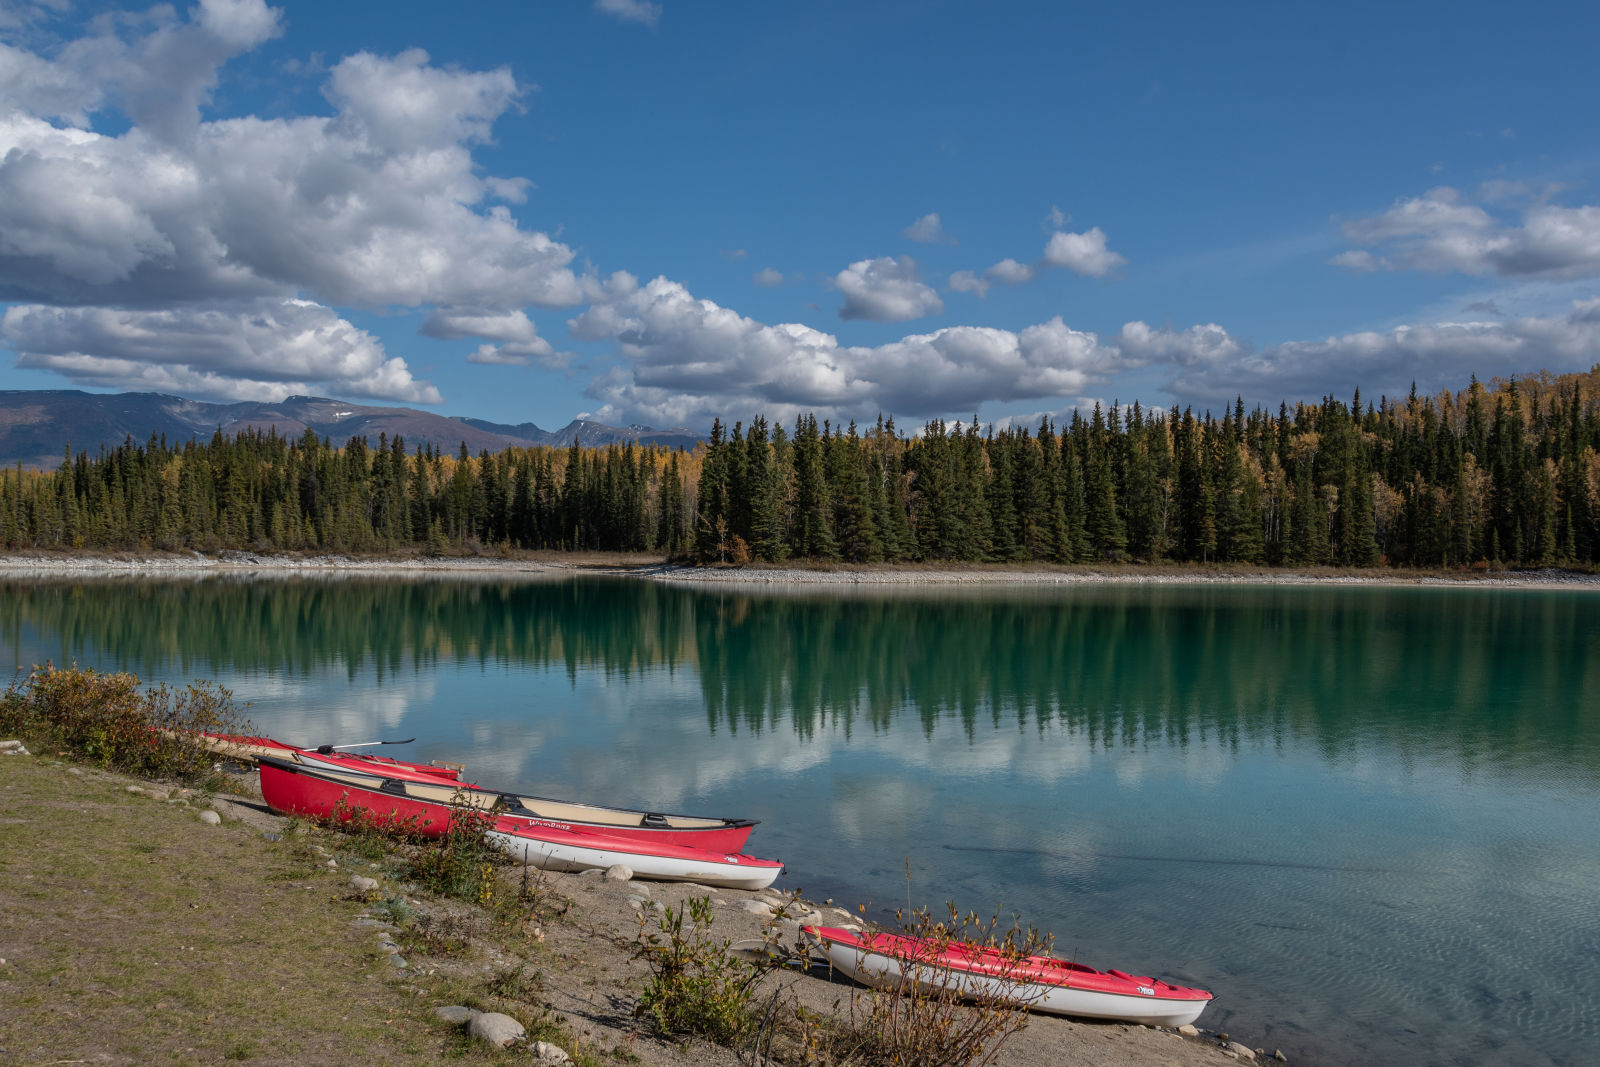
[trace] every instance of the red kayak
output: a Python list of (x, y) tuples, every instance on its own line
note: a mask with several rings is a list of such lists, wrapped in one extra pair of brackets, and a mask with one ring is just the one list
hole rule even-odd
[(1048, 956), (1012, 957), (987, 947), (957, 942), (946, 944), (885, 933), (857, 933), (840, 928), (805, 926), (802, 930), (822, 947), (832, 965), (863, 984), (894, 989), (905, 983), (951, 989), (964, 998), (1010, 1000), (1040, 1012), (1075, 1016), (1117, 1019), (1149, 1025), (1176, 1027), (1194, 1022), (1214, 997), (1207, 990), (1173, 985), (1154, 978), (1131, 975), (1118, 970), (1105, 971)]
[(306, 748), (277, 741), (270, 738), (208, 733), (200, 733), (202, 744), (216, 754), (240, 760), (254, 760), (264, 756), (316, 766), (352, 767), (365, 764), (369, 770), (375, 767), (383, 768), (384, 772), (399, 776), (454, 780), (459, 778), (462, 768), (458, 765), (445, 762), (419, 763), (382, 756), (341, 752), (333, 746)]
[(332, 769), (260, 755), (257, 759), (264, 800), (273, 810), (317, 818), (334, 818), (337, 810), (365, 809), (382, 823), (410, 821), (424, 836), (440, 836), (447, 830), (452, 812), (475, 810), (520, 823), (712, 850), (735, 855), (743, 849), (755, 821), (662, 814), (494, 791), (466, 783), (410, 778), (369, 769)]

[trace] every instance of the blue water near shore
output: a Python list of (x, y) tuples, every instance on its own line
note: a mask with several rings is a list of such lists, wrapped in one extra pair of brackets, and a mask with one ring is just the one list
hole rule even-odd
[(1200, 1022), (1308, 1064), (1591, 1063), (1600, 1029), (1600, 596), (1590, 592), (1358, 587), (1097, 587), (1054, 589), (761, 592), (582, 577), (549, 582), (344, 580), (0, 582), (0, 650), (15, 666), (48, 660), (135, 671), (148, 681), (214, 678), (231, 687), (266, 733), (307, 744), (417, 735), (416, 756), (464, 761), (475, 778), (546, 794), (762, 819), (749, 850), (787, 861), (786, 885), (882, 916), (907, 903), (1011, 913), (1055, 933), (1058, 953), (1214, 989), (1220, 996)]

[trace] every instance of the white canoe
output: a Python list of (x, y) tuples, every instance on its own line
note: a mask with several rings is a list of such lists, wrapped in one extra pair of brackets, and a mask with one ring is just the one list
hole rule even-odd
[(1115, 1019), (1155, 1026), (1175, 1027), (1195, 1022), (1213, 996), (1209, 992), (1113, 970), (1107, 972), (1047, 956), (1008, 958), (993, 950), (959, 944), (939, 947), (927, 941), (890, 934), (858, 934), (838, 928), (805, 926), (803, 930), (821, 946), (834, 967), (860, 983), (879, 988), (897, 988), (907, 983), (952, 989), (964, 998), (1010, 1000), (1037, 1012), (1084, 1017)]
[(738, 854), (731, 854), (682, 845), (661, 844), (501, 819), (487, 835), (494, 845), (525, 864), (545, 870), (575, 872), (625, 865), (640, 879), (663, 881), (685, 881), (710, 886), (751, 890), (769, 887), (784, 869), (782, 862)]

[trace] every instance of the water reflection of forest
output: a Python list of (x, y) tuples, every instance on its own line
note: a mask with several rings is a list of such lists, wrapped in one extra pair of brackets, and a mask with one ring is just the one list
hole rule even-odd
[(1592, 636), (1600, 630), (1600, 602), (1580, 594), (1444, 590), (1167, 587), (908, 595), (848, 593), (781, 595), (673, 587), (642, 581), (581, 578), (537, 583), (277, 580), (265, 581), (61, 581), (0, 583), (0, 641), (20, 655), (202, 677), (226, 670), (313, 672), (340, 665), (354, 680), (472, 662), (601, 671), (621, 683), (642, 683), (645, 671), (697, 671), (710, 730), (880, 730), (913, 715), (922, 731), (1063, 728), (1098, 745), (1268, 742), (1307, 733), (1332, 756), (1359, 739), (1444, 750), (1471, 764), (1574, 758), (1600, 716), (1580, 695), (1598, 690)]

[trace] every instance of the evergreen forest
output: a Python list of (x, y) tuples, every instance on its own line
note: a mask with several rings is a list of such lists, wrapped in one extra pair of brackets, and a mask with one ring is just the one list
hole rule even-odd
[(713, 422), (709, 440), (691, 452), (633, 445), (514, 448), (475, 455), (356, 436), (339, 447), (309, 431), (298, 439), (255, 430), (173, 445), (160, 438), (67, 456), (57, 471), (0, 470), (0, 545), (9, 548), (451, 554), (521, 550), (649, 552), (707, 563), (798, 560), (852, 562), (1230, 562), (1279, 566), (1592, 566), (1600, 554), (1600, 370), (1515, 379), (1364, 405), (1360, 397), (1245, 412), (1242, 401), (1220, 414), (1113, 406), (1032, 427), (998, 428), (934, 420), (910, 436), (882, 417), (870, 428), (833, 425), (806, 414), (787, 429), (758, 415), (749, 424)]

